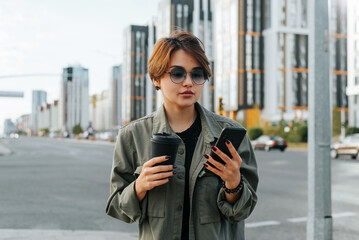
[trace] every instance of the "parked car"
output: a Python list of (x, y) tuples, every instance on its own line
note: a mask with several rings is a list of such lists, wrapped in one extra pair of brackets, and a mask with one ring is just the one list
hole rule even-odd
[(331, 145), (331, 151), (330, 153), (332, 158), (338, 158), (340, 154), (341, 155), (347, 155), (351, 156), (352, 159), (357, 159), (359, 155), (359, 134), (354, 134), (346, 137), (343, 140), (336, 142)]
[(284, 151), (287, 147), (288, 144), (287, 143), (284, 139), (278, 136), (275, 136), (263, 135), (258, 138), (252, 141), (252, 145), (255, 150), (258, 149), (263, 149), (267, 151), (269, 151), (273, 149), (278, 149), (282, 151)]

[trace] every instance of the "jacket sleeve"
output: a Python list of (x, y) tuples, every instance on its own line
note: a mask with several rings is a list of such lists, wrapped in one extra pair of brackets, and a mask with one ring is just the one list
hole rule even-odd
[(135, 193), (135, 178), (140, 174), (142, 167), (136, 167), (136, 154), (134, 148), (131, 148), (131, 136), (125, 126), (125, 128), (120, 129), (115, 147), (110, 182), (110, 196), (107, 203), (106, 212), (109, 215), (128, 223), (132, 223), (134, 222), (141, 223), (146, 215), (147, 201), (147, 195), (140, 204)]
[(247, 218), (252, 212), (256, 204), (257, 200), (257, 196), (256, 191), (258, 183), (257, 165), (255, 157), (248, 135), (246, 135), (238, 151), (242, 159), (242, 163), (240, 171), (243, 176), (244, 180), (244, 186), (240, 197), (233, 205), (227, 202), (226, 199), (225, 192), (223, 188), (220, 189), (217, 199), (217, 203), (218, 207), (222, 214), (226, 217), (228, 221), (232, 223), (241, 221)]

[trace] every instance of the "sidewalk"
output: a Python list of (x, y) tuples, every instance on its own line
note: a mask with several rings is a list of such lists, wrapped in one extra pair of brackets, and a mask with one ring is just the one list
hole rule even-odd
[(77, 230), (73, 231), (69, 230), (51, 230), (29, 229), (0, 229), (0, 240), (8, 240), (12, 239), (21, 240), (50, 240), (48, 239), (55, 240), (111, 240), (115, 239), (134, 240), (138, 239), (138, 233), (127, 233), (111, 231), (83, 231)]
[(36, 136), (32, 138), (42, 138), (42, 139), (46, 138), (50, 140), (59, 141), (69, 142), (74, 143), (80, 143), (89, 144), (102, 145), (115, 146), (115, 142), (106, 141), (100, 140), (91, 140), (85, 139), (67, 138), (56, 138), (40, 137), (36, 137)]

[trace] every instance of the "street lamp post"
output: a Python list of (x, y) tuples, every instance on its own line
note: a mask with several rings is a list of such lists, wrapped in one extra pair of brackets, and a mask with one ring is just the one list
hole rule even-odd
[(331, 131), (331, 121), (329, 121), (331, 115), (330, 106), (329, 56), (328, 15), (328, 0), (317, 0), (313, 1), (307, 1), (308, 5), (309, 17), (309, 77), (308, 85), (309, 95), (309, 114), (308, 149), (308, 207), (307, 240), (332, 240), (331, 194), (331, 162), (330, 153)]

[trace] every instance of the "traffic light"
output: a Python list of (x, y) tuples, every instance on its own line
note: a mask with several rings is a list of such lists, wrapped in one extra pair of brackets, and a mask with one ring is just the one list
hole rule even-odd
[(223, 115), (224, 108), (223, 105), (223, 97), (219, 97), (218, 101), (219, 99), (218, 112), (220, 115)]

